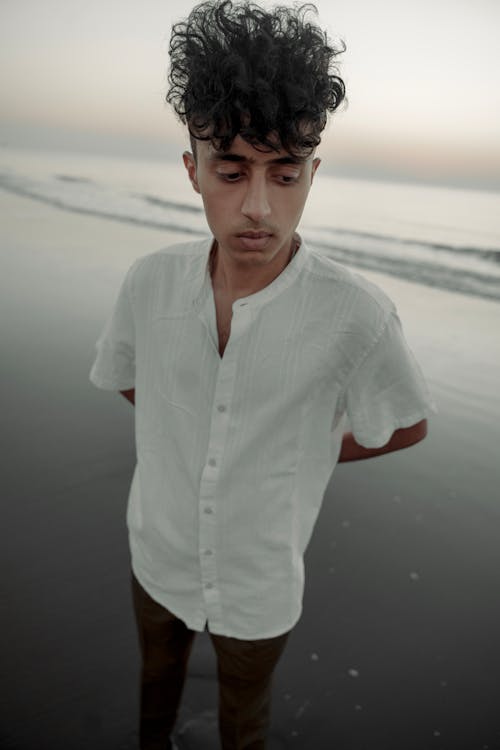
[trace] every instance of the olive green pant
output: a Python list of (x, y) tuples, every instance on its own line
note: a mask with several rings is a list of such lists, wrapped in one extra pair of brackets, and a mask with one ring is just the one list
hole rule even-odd
[[(168, 610), (151, 598), (132, 574), (132, 592), (142, 660), (140, 682), (140, 750), (172, 750), (170, 736), (175, 724), (185, 681), (188, 661), (196, 632), (187, 628), (185, 624)], [(219, 693), (219, 728), (222, 750), (265, 750), (270, 721), (272, 676), (291, 631), (276, 637), (250, 641), (209, 633), (216, 652)]]

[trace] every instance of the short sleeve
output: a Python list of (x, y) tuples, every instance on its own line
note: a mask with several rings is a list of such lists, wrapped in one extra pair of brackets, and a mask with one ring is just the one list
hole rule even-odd
[(97, 355), (89, 375), (91, 382), (97, 387), (108, 390), (127, 390), (135, 387), (135, 326), (130, 285), (138, 260), (129, 269), (120, 288), (111, 314), (106, 322), (96, 343)]
[(409, 427), (436, 412), (436, 408), (419, 365), (405, 340), (400, 320), (395, 310), (392, 310), (380, 336), (356, 369), (348, 385), (345, 395), (345, 402), (347, 414), (354, 437), (359, 444), (367, 448), (377, 448), (386, 444), (396, 429)]

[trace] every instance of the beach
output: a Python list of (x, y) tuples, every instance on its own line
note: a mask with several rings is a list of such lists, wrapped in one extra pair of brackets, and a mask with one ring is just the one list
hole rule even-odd
[[(498, 393), (500, 303), (363, 270), (363, 275), (379, 284), (396, 303), (408, 341), (422, 367), (440, 412), (429, 420), (429, 436), (420, 444), (395, 454), (338, 466), (330, 481), (306, 558), (304, 609), (274, 676), (271, 750), (499, 750), (500, 720), (498, 713), (500, 524), (499, 398)], [(0, 746), (6, 750), (131, 750), (137, 747), (137, 696), (139, 657), (131, 605), (130, 570), (125, 510), (135, 459), (133, 407), (121, 395), (96, 389), (88, 380), (97, 338), (132, 260), (187, 237), (178, 233), (70, 212), (1, 190), (1, 275), (4, 510), (2, 528), (2, 648)], [(216, 662), (207, 632), (197, 635), (178, 723), (179, 741), (186, 750), (218, 748)]]

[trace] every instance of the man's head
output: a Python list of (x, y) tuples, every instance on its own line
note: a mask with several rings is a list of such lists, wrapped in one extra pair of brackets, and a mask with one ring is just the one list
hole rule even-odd
[[(271, 278), (282, 269), (294, 243), (295, 230), (300, 219), (319, 160), (313, 155), (327, 121), (327, 113), (335, 110), (344, 97), (344, 83), (332, 71), (333, 57), (341, 51), (330, 46), (324, 33), (305, 18), (315, 7), (310, 5), (295, 9), (280, 7), (267, 11), (250, 2), (234, 4), (229, 0), (213, 0), (196, 6), (186, 21), (174, 25), (170, 45), (171, 66), (168, 99), (189, 129), (193, 153), (185, 152), (183, 157), (193, 188), (202, 195), (206, 217), (226, 266), (245, 271), (258, 268)], [(245, 284), (233, 276), (228, 282), (233, 285)]]
[(335, 49), (329, 42), (326, 33), (308, 19), (308, 14), (316, 9), (311, 3), (295, 9), (279, 6), (271, 10), (266, 10), (250, 2), (234, 4), (229, 0), (210, 0), (195, 6), (186, 21), (174, 25), (170, 42), (171, 63), (167, 101), (172, 104), (178, 116), (188, 126), (194, 153), (197, 140), (209, 140), (217, 150), (227, 151), (238, 135), (253, 146), (277, 151), (281, 148), (290, 153), (302, 155), (313, 152), (326, 125), (328, 112), (333, 112), (345, 97), (345, 88), (333, 65), (334, 57), (346, 48)]

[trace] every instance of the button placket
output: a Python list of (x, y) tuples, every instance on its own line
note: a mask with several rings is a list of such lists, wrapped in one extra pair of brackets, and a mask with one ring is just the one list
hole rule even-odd
[(214, 622), (221, 621), (222, 614), (220, 606), (216, 564), (217, 558), (216, 536), (217, 528), (216, 487), (227, 441), (229, 407), (231, 403), (235, 382), (239, 344), (241, 334), (250, 322), (249, 308), (244, 302), (241, 313), (233, 314), (232, 328), (230, 341), (220, 362), (215, 387), (212, 417), (210, 427), (205, 466), (202, 473), (200, 487), (199, 542), (199, 556), (204, 600), (209, 621)]

